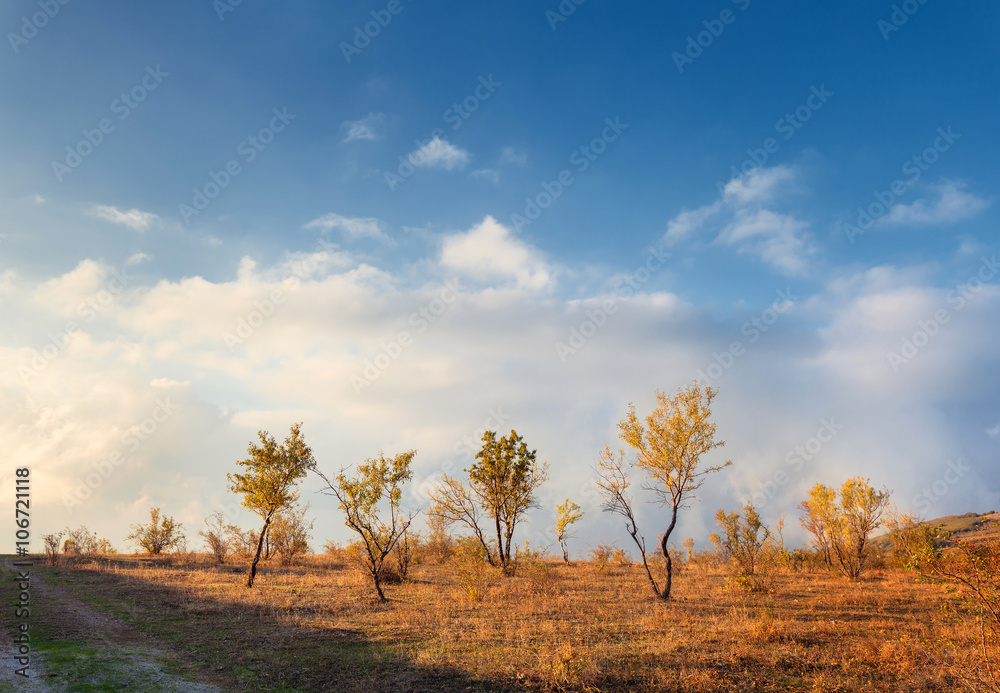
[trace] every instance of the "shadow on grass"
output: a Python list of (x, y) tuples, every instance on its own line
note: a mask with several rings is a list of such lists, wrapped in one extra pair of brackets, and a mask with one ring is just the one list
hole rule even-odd
[[(102, 571), (66, 564), (54, 568), (36, 564), (32, 570), (46, 581), (142, 633), (153, 636), (219, 685), (237, 691), (333, 691), (375, 693), (383, 691), (503, 691), (524, 690), (501, 682), (476, 680), (455, 669), (419, 665), (386, 646), (369, 640), (361, 631), (297, 624), (290, 621), (295, 609), (282, 609), (283, 619), (270, 607), (206, 595), (203, 590), (195, 597), (190, 590), (126, 573)], [(55, 624), (69, 637), (86, 637), (85, 629), (95, 627), (93, 623), (64, 622), (71, 619), (40, 608), (39, 619), (47, 625)], [(107, 568), (136, 566), (137, 560), (125, 557), (100, 560)], [(372, 610), (393, 608), (393, 604), (372, 604)], [(180, 567), (187, 570), (213, 570), (204, 566)], [(101, 634), (89, 633), (101, 640)]]

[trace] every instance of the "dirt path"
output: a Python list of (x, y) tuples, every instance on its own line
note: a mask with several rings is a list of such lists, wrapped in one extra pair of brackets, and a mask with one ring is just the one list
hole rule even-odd
[[(45, 623), (56, 630), (57, 636), (39, 644), (34, 636), (28, 679), (16, 674), (16, 649), (9, 628), (1, 635), (2, 657), (0, 676), (0, 693), (11, 691), (34, 693), (105, 690), (133, 693), (226, 693), (214, 685), (189, 680), (166, 670), (183, 666), (181, 658), (144, 635), (77, 598), (64, 588), (47, 582), (35, 573), (31, 577), (32, 599), (37, 604), (46, 604)], [(4, 564), (10, 569), (10, 562), (5, 559)]]

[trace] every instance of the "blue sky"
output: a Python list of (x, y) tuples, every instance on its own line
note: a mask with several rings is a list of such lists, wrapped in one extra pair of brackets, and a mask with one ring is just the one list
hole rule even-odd
[[(540, 544), (556, 503), (568, 495), (584, 504), (586, 541), (624, 538), (614, 519), (600, 514), (588, 467), (630, 402), (649, 407), (657, 388), (670, 392), (701, 374), (720, 388), (718, 423), (735, 465), (708, 484), (681, 530), (702, 540), (716, 511), (756, 494), (770, 518), (793, 511), (809, 486), (861, 474), (895, 489), (899, 506), (935, 515), (1000, 506), (998, 365), (997, 186), (997, 7), (989, 3), (845, 2), (823, 6), (743, 0), (671, 6), (599, 2), (473, 3), (443, 7), (411, 0), (392, 2), (176, 2), (164, 5), (16, 0), (0, 9), (0, 291), (4, 321), (0, 405), (13, 464), (31, 465), (43, 518), (54, 528), (86, 522), (121, 543), (120, 521), (137, 521), (150, 505), (162, 505), (195, 529), (206, 514), (231, 502), (224, 479), (260, 427), (280, 436), (299, 419), (328, 471), (377, 453), (417, 447), (415, 490), (468, 463), (456, 444), (492, 420), (517, 428), (550, 464), (553, 476), (527, 531)], [(308, 487), (320, 538), (348, 538), (329, 502)], [(85, 479), (117, 450), (124, 456), (98, 484)], [(156, 411), (163, 420), (132, 449), (133, 432)], [(793, 451), (816, 438), (821, 447), (799, 463)], [(656, 507), (643, 505), (650, 536), (659, 532)]]

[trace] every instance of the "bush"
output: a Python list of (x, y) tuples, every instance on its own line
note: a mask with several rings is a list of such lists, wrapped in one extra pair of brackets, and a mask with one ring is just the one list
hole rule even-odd
[(606, 544), (600, 543), (596, 547), (591, 549), (589, 553), (591, 561), (599, 573), (604, 573), (615, 550), (614, 544)]
[(453, 558), (456, 576), (471, 601), (482, 602), (488, 594), (493, 582), (493, 572), (486, 560), (486, 555), (480, 543), (473, 537), (464, 537), (456, 542)]
[(310, 549), (308, 542), (309, 532), (313, 527), (313, 522), (306, 523), (304, 516), (309, 507), (308, 504), (300, 509), (294, 507), (284, 509), (277, 514), (268, 529), (272, 550), (278, 554), (281, 566), (290, 566), (296, 556), (308, 553)]
[[(982, 684), (1000, 693), (1000, 538), (994, 536), (975, 543), (957, 540), (952, 548), (943, 548), (950, 538), (949, 533), (938, 531), (932, 544), (922, 546), (911, 558), (911, 565), (918, 570), (925, 579), (947, 585), (953, 598), (946, 606), (958, 620), (964, 623), (970, 634), (980, 640), (980, 646), (975, 651), (980, 660), (970, 677), (970, 689)], [(972, 655), (966, 649), (965, 654)]]
[(134, 542), (148, 553), (157, 556), (167, 549), (185, 549), (185, 538), (181, 530), (182, 525), (170, 517), (165, 516), (161, 517), (159, 508), (151, 508), (150, 513), (150, 523), (146, 525), (138, 524), (132, 525), (130, 534), (127, 539)]
[[(70, 555), (89, 556), (99, 554), (112, 554), (117, 552), (107, 539), (99, 538), (96, 533), (89, 531), (84, 525), (75, 530), (67, 529), (57, 535), (50, 535), (56, 543), (57, 551), (59, 538), (65, 534), (66, 538), (63, 544), (63, 553)], [(46, 543), (46, 551), (48, 554), (48, 543)]]
[(59, 560), (60, 544), (64, 532), (44, 535), (43, 538), (47, 562), (51, 565), (57, 565)]
[(416, 548), (420, 546), (420, 533), (415, 531), (411, 538), (409, 530), (403, 532), (393, 548), (393, 551), (396, 563), (396, 571), (401, 579), (405, 580), (408, 575), (408, 571), (410, 564), (414, 561)]
[(773, 590), (775, 569), (780, 555), (779, 547), (773, 542), (770, 530), (764, 526), (751, 500), (741, 507), (742, 515), (738, 512), (727, 513), (721, 509), (716, 513), (716, 521), (722, 534), (713, 533), (709, 538), (727, 562), (730, 585), (742, 591), (767, 594)]
[(221, 511), (204, 518), (208, 531), (199, 531), (199, 535), (205, 540), (207, 546), (220, 565), (225, 563), (225, 559), (233, 547), (232, 532), (239, 532), (239, 528), (232, 525), (224, 525), (224, 516)]

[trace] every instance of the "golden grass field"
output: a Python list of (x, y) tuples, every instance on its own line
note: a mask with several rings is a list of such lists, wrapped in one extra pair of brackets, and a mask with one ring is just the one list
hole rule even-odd
[[(207, 555), (186, 554), (159, 557), (111, 556), (35, 568), (49, 590), (77, 599), (125, 624), (126, 630), (176, 652), (187, 670), (200, 679), (234, 691), (580, 690), (594, 691), (967, 691), (965, 680), (980, 676), (976, 635), (939, 608), (947, 593), (942, 586), (921, 582), (915, 574), (895, 569), (872, 571), (863, 581), (851, 582), (821, 570), (779, 573), (773, 595), (750, 596), (731, 591), (720, 568), (708, 564), (686, 565), (675, 579), (675, 599), (667, 603), (654, 599), (641, 565), (610, 565), (602, 571), (591, 562), (538, 561), (522, 566), (514, 578), (483, 571), (487, 592), (481, 601), (471, 601), (451, 562), (438, 563), (428, 558), (411, 567), (409, 581), (386, 586), (388, 603), (377, 602), (369, 579), (342, 557), (308, 556), (289, 569), (265, 562), (254, 589), (244, 587), (246, 561), (219, 566)], [(66, 627), (58, 608), (47, 608), (42, 594), (36, 618), (78, 638), (86, 628)]]

